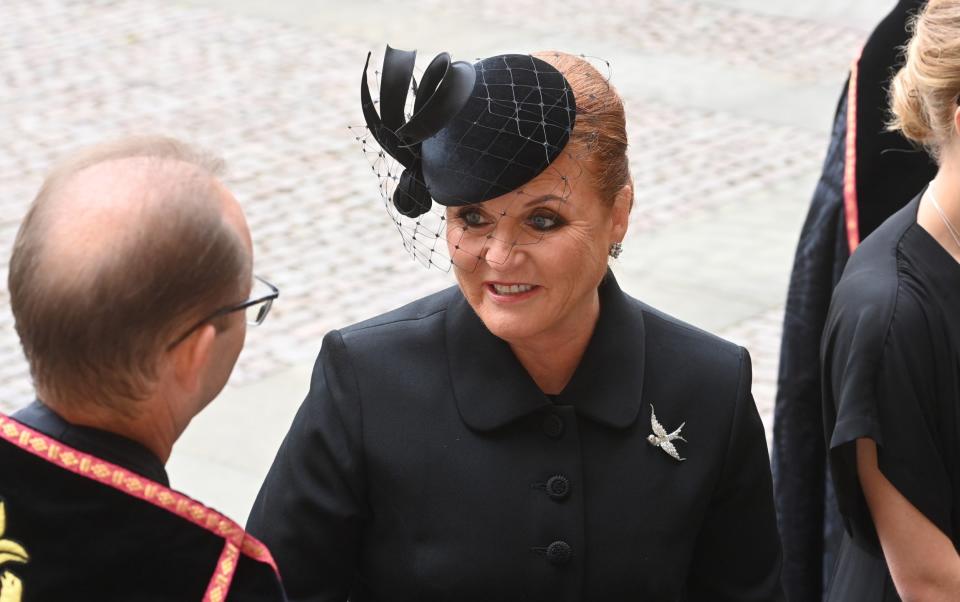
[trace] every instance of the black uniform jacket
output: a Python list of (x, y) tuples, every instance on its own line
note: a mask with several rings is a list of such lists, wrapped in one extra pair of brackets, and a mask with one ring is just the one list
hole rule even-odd
[(151, 601), (201, 602), (281, 601), (285, 598), (268, 550), (224, 516), (167, 487), (167, 477), (160, 460), (138, 444), (113, 434), (69, 424), (38, 402), (17, 414), (17, 419), (0, 416), (0, 600), (16, 602), (55, 602), (73, 600), (105, 602)]
[[(487, 330), (456, 287), (325, 337), (313, 375), (312, 385), (255, 503), (248, 528), (272, 549), (292, 601), (408, 601), (615, 600), (773, 600), (779, 589), (780, 554), (764, 430), (750, 392), (751, 368), (747, 351), (675, 320), (625, 295), (609, 273), (600, 289), (601, 311), (594, 335), (568, 387), (554, 399), (542, 394), (505, 343)], [(681, 426), (686, 441), (674, 440), (682, 462), (649, 442), (652, 408), (668, 433)]]

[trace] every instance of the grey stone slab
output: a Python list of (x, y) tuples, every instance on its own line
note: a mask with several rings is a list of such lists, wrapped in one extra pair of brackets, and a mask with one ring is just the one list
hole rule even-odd
[(707, 330), (720, 331), (784, 302), (797, 240), (815, 179), (812, 174), (731, 202), (661, 226), (654, 230), (628, 234), (624, 252), (614, 264), (614, 269), (628, 291), (663, 310)]
[(896, 5), (896, 0), (805, 0), (801, 2), (786, 0), (711, 0), (713, 4), (722, 5), (741, 10), (753, 11), (781, 18), (786, 17), (809, 20), (866, 31), (871, 29), (882, 17)]
[[(211, 405), (195, 418), (186, 432), (177, 443), (168, 465), (172, 485), (187, 492), (243, 524), (261, 483), (298, 408), (308, 390), (312, 364), (303, 363), (246, 386), (230, 384)], [(255, 361), (258, 349), (247, 347), (243, 352)], [(315, 344), (315, 352), (319, 350), (319, 338)]]

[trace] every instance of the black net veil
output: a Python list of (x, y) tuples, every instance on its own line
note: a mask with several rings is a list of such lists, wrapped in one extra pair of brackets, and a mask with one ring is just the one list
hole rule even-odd
[(425, 69), (417, 69), (414, 53), (387, 48), (382, 64), (372, 66), (368, 55), (361, 84), (361, 99), (366, 125), (349, 127), (375, 175), (382, 203), (402, 239), (405, 250), (426, 267), (448, 271), (453, 267), (472, 272), (480, 262), (504, 263), (519, 246), (540, 243), (555, 225), (562, 204), (569, 202), (577, 180), (587, 175), (584, 162), (593, 150), (595, 133), (576, 128), (578, 112), (589, 106), (595, 111), (611, 95), (592, 87), (588, 98), (578, 99), (566, 78), (554, 67), (563, 55), (585, 63), (608, 90), (611, 73), (609, 62), (595, 57), (549, 53), (499, 55), (471, 63), (453, 62), (445, 52), (435, 57)]

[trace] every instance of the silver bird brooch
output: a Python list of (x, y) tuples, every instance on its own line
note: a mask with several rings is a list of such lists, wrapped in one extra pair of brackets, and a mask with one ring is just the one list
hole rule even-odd
[(661, 449), (666, 453), (678, 461), (683, 461), (687, 458), (682, 458), (679, 454), (673, 442), (676, 440), (687, 442), (687, 440), (680, 434), (685, 422), (680, 425), (674, 432), (668, 433), (661, 423), (657, 419), (653, 405), (651, 404), (651, 426), (654, 432), (647, 437), (647, 441), (652, 445)]

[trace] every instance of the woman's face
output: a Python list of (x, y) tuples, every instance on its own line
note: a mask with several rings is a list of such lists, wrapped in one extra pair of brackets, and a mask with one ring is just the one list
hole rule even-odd
[(622, 240), (626, 230), (632, 194), (630, 187), (622, 189), (612, 207), (601, 198), (584, 163), (564, 152), (539, 176), (518, 190), (478, 204), (447, 209), (447, 243), (461, 290), (472, 307), (493, 334), (509, 342), (523, 342), (540, 335), (561, 334), (577, 328), (597, 299), (597, 287), (606, 271), (610, 244)]

